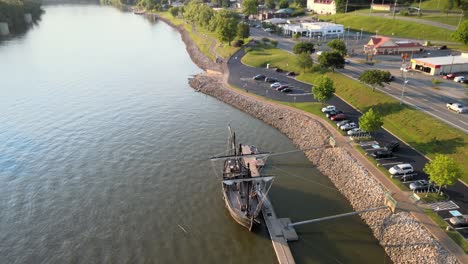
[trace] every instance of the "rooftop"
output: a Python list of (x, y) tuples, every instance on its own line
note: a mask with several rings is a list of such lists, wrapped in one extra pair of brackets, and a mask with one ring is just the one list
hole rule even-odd
[(453, 63), (454, 64), (464, 64), (468, 63), (468, 53), (462, 53), (462, 55), (454, 56), (448, 56), (436, 57), (424, 58), (412, 59), (415, 61), (421, 63), (425, 63), (435, 65), (449, 65)]

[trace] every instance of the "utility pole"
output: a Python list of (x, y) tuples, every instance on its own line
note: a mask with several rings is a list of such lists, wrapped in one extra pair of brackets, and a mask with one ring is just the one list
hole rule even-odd
[(463, 9), (460, 17), (459, 22), (457, 26), (457, 30), (458, 30), (461, 23), (462, 19), (464, 16), (464, 12)]
[(345, 10), (345, 15), (347, 13), (348, 3), (349, 0), (346, 1)]
[(397, 0), (395, 0), (395, 2), (393, 10), (393, 19), (395, 19), (395, 15), (397, 4)]
[(421, 7), (421, 2), (422, 0), (419, 1), (418, 15), (419, 16), (420, 15)]
[(403, 99), (406, 85), (408, 82), (407, 78), (406, 77), (406, 73), (405, 75), (405, 79), (403, 87), (401, 96), (400, 101), (400, 106), (403, 102)]
[(374, 0), (372, 0), (372, 2), (370, 8), (370, 15), (372, 13), (372, 9), (374, 2)]

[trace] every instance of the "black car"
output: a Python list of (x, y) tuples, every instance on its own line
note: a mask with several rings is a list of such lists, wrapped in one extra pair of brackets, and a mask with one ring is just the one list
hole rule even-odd
[(465, 78), (461, 80), (461, 83), (466, 84), (468, 84), (468, 79), (466, 78)]
[(337, 114), (341, 114), (344, 112), (342, 111), (341, 111), (337, 110), (339, 111), (333, 110), (331, 111), (330, 111), (326, 113), (326, 117), (331, 118), (331, 117), (337, 115)]
[(276, 68), (275, 71), (278, 72), (282, 72), (284, 71), (280, 68)]
[(294, 76), (297, 74), (294, 72), (287, 72), (286, 75), (289, 76)]
[(255, 80), (263, 80), (267, 77), (266, 76), (262, 74), (257, 74), (259, 75), (256, 75), (252, 78)]
[(388, 150), (380, 150), (378, 151), (377, 151), (371, 154), (371, 156), (375, 157), (377, 159), (384, 158), (388, 158), (393, 156), (392, 151)]
[(288, 88), (285, 88), (281, 90), (281, 92), (288, 93), (292, 92), (292, 89)]
[(447, 46), (445, 45), (443, 45), (439, 47), (439, 50), (443, 50), (447, 49)]
[(392, 141), (388, 143), (384, 146), (385, 149), (393, 152), (399, 149), (400, 145), (400, 143), (399, 142), (395, 140), (396, 141)]
[(279, 80), (275, 78), (270, 77), (266, 77), (265, 80), (265, 82), (272, 83), (279, 82)]

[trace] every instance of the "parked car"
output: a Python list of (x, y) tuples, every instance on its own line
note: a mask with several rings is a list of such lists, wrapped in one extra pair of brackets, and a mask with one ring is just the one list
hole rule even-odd
[(444, 74), (443, 79), (454, 79), (456, 76), (456, 74), (450, 73), (445, 75)]
[(354, 128), (352, 129), (348, 131), (347, 130), (347, 135), (352, 136), (357, 136), (362, 135), (366, 132), (363, 131), (359, 128)]
[(417, 180), (409, 185), (410, 190), (414, 191), (425, 192), (427, 191), (432, 192), (436, 191), (436, 189), (431, 183), (426, 180)]
[(384, 146), (384, 148), (393, 152), (399, 149), (400, 145), (399, 141), (395, 141), (397, 140), (393, 141), (392, 141), (388, 143)]
[(391, 82), (396, 78), (392, 75), (391, 74), (387, 80), (387, 82)]
[(411, 164), (405, 163), (403, 164), (399, 164), (394, 166), (389, 169), (389, 173), (393, 176), (397, 175), (410, 174), (414, 172), (413, 166)]
[(463, 113), (467, 111), (467, 110), (462, 104), (458, 103), (447, 103), (446, 105), (447, 109), (454, 111), (458, 113)]
[(282, 85), (281, 85), (275, 89), (278, 91), (282, 91), (284, 89), (288, 88), (288, 85), (284, 84)]
[(266, 32), (270, 32), (269, 33), (273, 32), (273, 29), (269, 28), (264, 28), (265, 33)]
[(349, 123), (348, 123), (340, 127), (341, 130), (346, 131), (356, 128), (357, 128), (357, 124), (353, 122)]
[(468, 225), (468, 215), (462, 215), (460, 216), (455, 216), (450, 218), (449, 221), (453, 226), (458, 227), (467, 227)]
[(333, 105), (329, 105), (325, 107), (320, 110), (324, 113), (328, 113), (328, 112), (336, 110), (336, 107)]
[(265, 80), (265, 82), (272, 83), (279, 82), (279, 80), (275, 78), (270, 77), (266, 77)]
[(340, 127), (350, 122), (350, 120), (343, 120), (341, 121), (336, 124), (338, 128), (339, 127)]
[(447, 46), (445, 45), (443, 45), (439, 47), (439, 50), (443, 50), (447, 49)]
[(371, 154), (370, 155), (377, 159), (386, 158), (392, 157), (393, 155), (391, 151), (387, 150), (381, 150), (377, 151)]
[(276, 68), (275, 71), (278, 72), (282, 72), (284, 71), (280, 68)]
[(350, 64), (350, 61), (347, 59), (344, 60), (345, 64)]
[(462, 80), (461, 83), (466, 84), (468, 84), (468, 79), (466, 78)]
[(255, 80), (263, 80), (267, 77), (266, 76), (262, 74), (257, 74), (259, 75), (256, 75), (252, 78)]
[(275, 88), (275, 89), (281, 86), (282, 84), (280, 82), (276, 82), (270, 85), (271, 88)]
[(458, 76), (454, 78), (454, 81), (457, 82), (461, 83), (465, 78), (464, 76)]
[(294, 76), (297, 74), (294, 72), (287, 72), (286, 75), (289, 76)]
[(344, 113), (342, 111), (338, 110), (333, 110), (335, 111), (331, 111), (327, 113), (326, 112), (326, 117), (329, 118), (330, 118), (336, 115)]
[(292, 89), (288, 88), (285, 88), (281, 90), (281, 92), (286, 93), (292, 92)]
[(344, 113), (340, 113), (338, 114), (330, 117), (330, 119), (333, 121), (340, 121), (346, 119), (346, 115)]

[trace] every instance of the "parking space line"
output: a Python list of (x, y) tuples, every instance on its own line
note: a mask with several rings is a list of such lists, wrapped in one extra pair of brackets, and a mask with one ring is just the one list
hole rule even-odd
[(386, 160), (395, 159), (398, 157), (390, 157), (388, 158), (375, 159), (378, 161), (381, 160)]
[(394, 162), (390, 163), (380, 164), (383, 166), (392, 165), (401, 164), (404, 162)]

